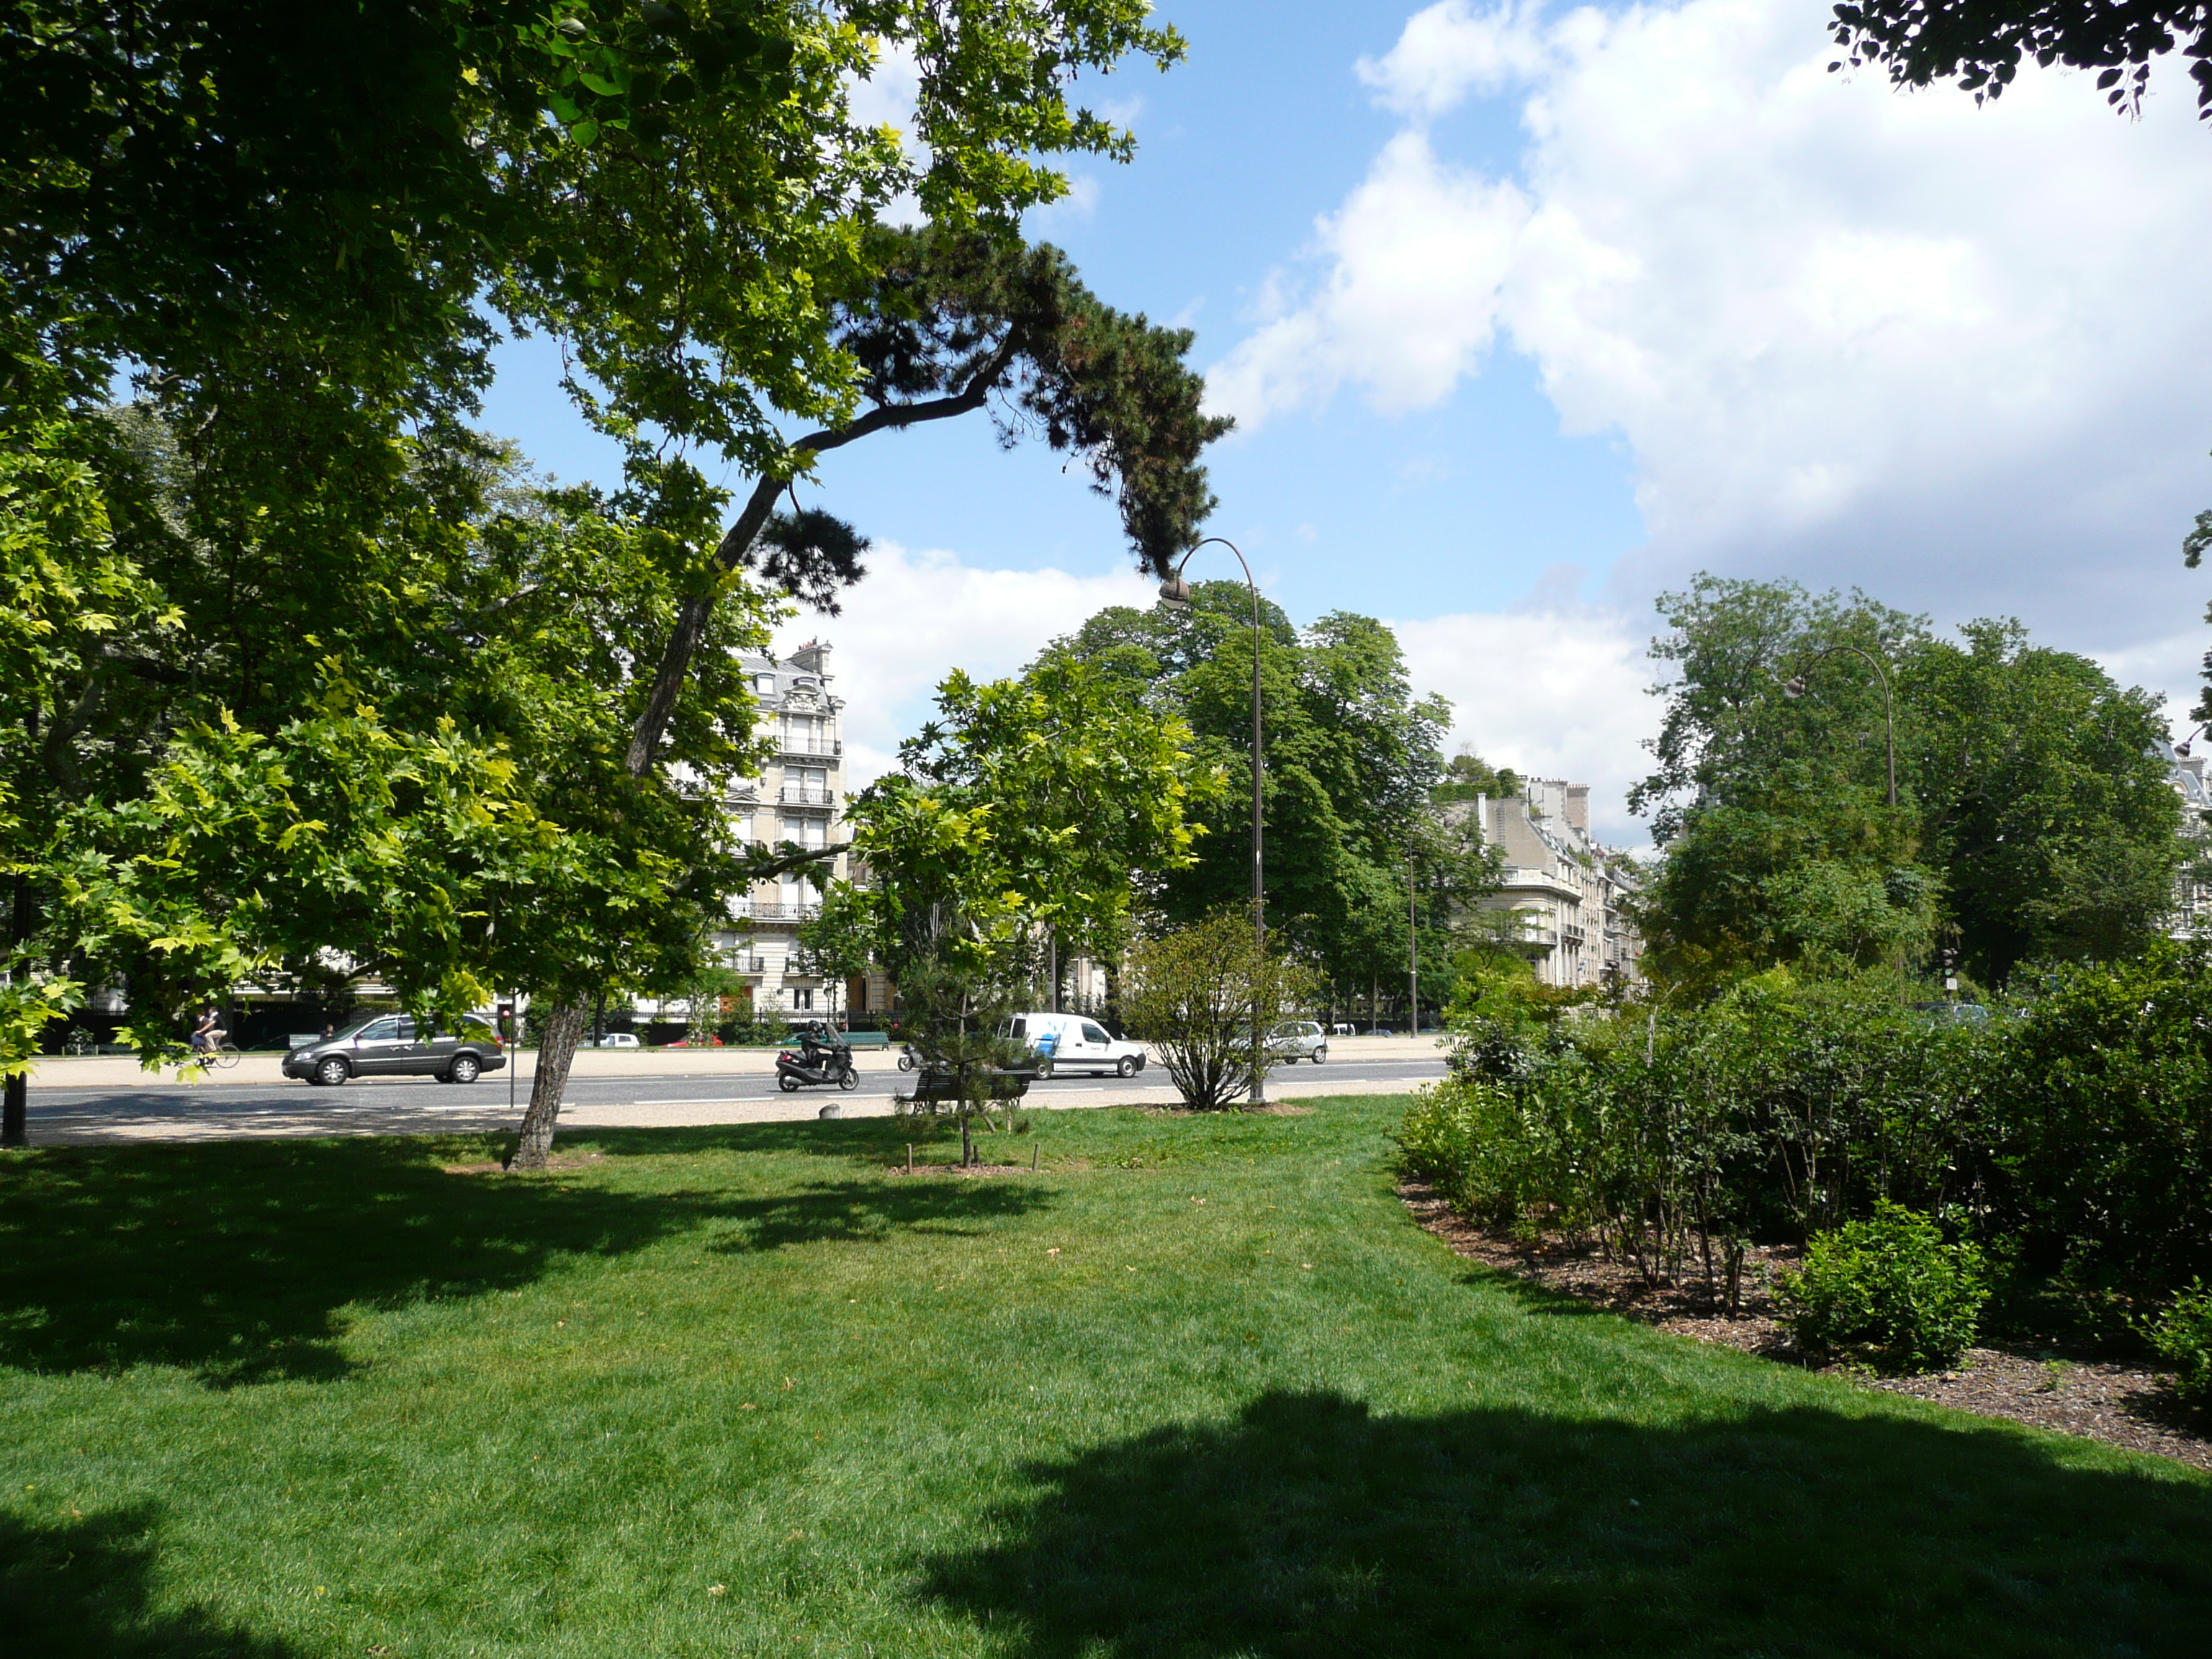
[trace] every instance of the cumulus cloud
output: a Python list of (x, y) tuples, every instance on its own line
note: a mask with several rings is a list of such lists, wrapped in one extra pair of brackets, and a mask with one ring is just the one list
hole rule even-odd
[(868, 578), (848, 592), (841, 617), (800, 616), (781, 632), (775, 648), (783, 655), (811, 638), (832, 645), (833, 691), (846, 700), (843, 720), (848, 781), (856, 788), (895, 766), (897, 744), (928, 718), (933, 687), (956, 666), (981, 680), (1017, 673), (1049, 640), (1071, 631), (1099, 609), (1115, 605), (1148, 605), (1154, 601), (1154, 586), (1131, 569), (1085, 576), (1054, 569), (1027, 571), (975, 568), (945, 550), (915, 551), (878, 539), (867, 556)]
[(1454, 704), (1453, 744), (1468, 743), (1492, 764), (1510, 766), (1527, 775), (1556, 777), (1591, 785), (1593, 830), (1611, 845), (1645, 845), (1648, 830), (1626, 811), (1626, 791), (1649, 767), (1643, 743), (1656, 731), (1661, 704), (1648, 693), (1654, 677), (1644, 654), (1648, 636), (1618, 610), (1578, 604), (1571, 597), (1583, 573), (1560, 567), (1540, 580), (1529, 600), (1504, 613), (1468, 613), (1393, 623), (1417, 688), (1443, 696)]
[[(1616, 594), (1642, 593), (1699, 568), (1853, 583), (1943, 619), (2013, 611), (2060, 643), (2118, 654), (2177, 691), (2196, 668), (2185, 627), (2201, 604), (2175, 553), (2191, 514), (2212, 499), (2212, 389), (2187, 347), (2212, 321), (2212, 285), (2203, 281), (2202, 228), (2212, 215), (2212, 137), (2195, 123), (2179, 76), (2163, 76), (2143, 122), (2115, 118), (2086, 76), (2028, 71), (1986, 107), (1950, 88), (1903, 95), (1877, 76), (1832, 76), (1817, 15), (1787, 0), (1698, 0), (1547, 15), (1526, 5), (1482, 10), (1453, 0), (1415, 14), (1390, 53), (1358, 67), (1379, 102), (1405, 118), (1349, 198), (1317, 222), (1311, 261), (1277, 276), (1273, 308), (1212, 373), (1215, 399), (1246, 428), (1351, 391), (1387, 414), (1441, 403), (1499, 341), (1530, 356), (1569, 432), (1617, 431), (1630, 446), (1650, 544), (1615, 573)], [(1452, 160), (1438, 118), (1471, 96), (1516, 94), (1528, 141), (1516, 177), (1492, 177)]]

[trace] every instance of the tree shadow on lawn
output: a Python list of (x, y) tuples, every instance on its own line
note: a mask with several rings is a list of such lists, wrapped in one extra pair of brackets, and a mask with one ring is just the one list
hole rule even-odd
[(1044, 1659), (1226, 1655), (1271, 1659), (1352, 1654), (2203, 1654), (2212, 1594), (2212, 1486), (2061, 1466), (2045, 1449), (2006, 1430), (1799, 1408), (1662, 1428), (1498, 1410), (1389, 1418), (1336, 1395), (1277, 1393), (1257, 1399), (1235, 1423), (1171, 1428), (1024, 1470), (1030, 1491), (991, 1518), (991, 1545), (925, 1561), (921, 1589), (942, 1607), (1018, 1638), (1006, 1650)]
[(40, 1659), (301, 1659), (301, 1650), (291, 1644), (254, 1636), (196, 1607), (171, 1613), (153, 1611), (158, 1511), (138, 1505), (47, 1524), (0, 1513), (0, 1655), (40, 1656)]
[(1040, 1189), (988, 1183), (837, 1180), (774, 1191), (623, 1189), (590, 1181), (450, 1174), (439, 1166), (437, 1142), (366, 1138), (55, 1151), (0, 1164), (0, 1365), (44, 1372), (111, 1370), (143, 1363), (181, 1366), (215, 1385), (340, 1377), (353, 1368), (337, 1345), (340, 1309), (473, 1297), (532, 1284), (566, 1257), (622, 1255), (677, 1235), (703, 1235), (707, 1247), (735, 1254), (771, 1251), (811, 1243), (884, 1239), (902, 1230), (975, 1227), (1050, 1200)]

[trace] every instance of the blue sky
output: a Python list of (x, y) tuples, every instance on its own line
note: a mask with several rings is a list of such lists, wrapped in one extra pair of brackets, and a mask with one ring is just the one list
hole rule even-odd
[[(1996, 106), (1826, 75), (1820, 9), (1779, 0), (1711, 0), (1597, 12), (1468, 5), (1216, 3), (1163, 6), (1191, 41), (1190, 61), (1164, 76), (1129, 72), (1086, 88), (1137, 131), (1134, 164), (1076, 163), (1077, 192), (1031, 225), (1070, 252), (1103, 299), (1197, 330), (1194, 356), (1242, 428), (1213, 453), (1217, 519), (1296, 619), (1350, 608), (1399, 623), (1418, 679), (1459, 707), (1457, 737), (1502, 761), (1595, 782), (1600, 823), (1620, 840), (1641, 838), (1618, 807), (1656, 711), (1639, 655), (1652, 593), (1700, 568), (1854, 586), (1947, 623), (1999, 611), (2177, 697), (2191, 690), (2204, 596), (2174, 554), (2190, 516), (2212, 501), (2212, 400), (2175, 341), (2196, 338), (2212, 143), (2164, 76), (2142, 123), (2111, 117), (2085, 77), (2028, 75)], [(793, 622), (839, 646), (856, 746), (879, 763), (945, 667), (1005, 672), (1100, 602), (1140, 600), (1111, 509), (1038, 447), (1006, 453), (973, 421), (858, 445), (823, 465), (813, 496), (878, 539), (878, 572), (840, 617)], [(562, 406), (543, 341), (506, 349), (485, 420), (562, 477), (611, 477), (613, 459)]]

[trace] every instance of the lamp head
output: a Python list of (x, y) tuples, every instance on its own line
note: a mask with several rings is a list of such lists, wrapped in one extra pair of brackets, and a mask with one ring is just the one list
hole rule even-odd
[(1802, 697), (1808, 688), (1807, 679), (1802, 675), (1798, 675), (1785, 682), (1783, 687), (1785, 696), (1793, 699)]
[(1181, 611), (1189, 609), (1189, 584), (1178, 575), (1170, 575), (1160, 582), (1158, 589), (1158, 602), (1164, 608)]

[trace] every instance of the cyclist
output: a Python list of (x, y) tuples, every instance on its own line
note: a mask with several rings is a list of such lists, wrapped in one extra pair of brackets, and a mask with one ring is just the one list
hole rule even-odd
[(190, 1036), (190, 1045), (196, 1053), (212, 1053), (225, 1033), (219, 1025), (219, 1010), (213, 1005), (209, 1005)]

